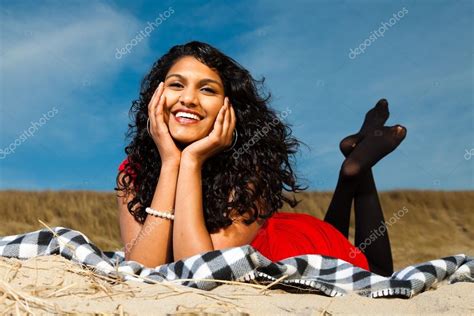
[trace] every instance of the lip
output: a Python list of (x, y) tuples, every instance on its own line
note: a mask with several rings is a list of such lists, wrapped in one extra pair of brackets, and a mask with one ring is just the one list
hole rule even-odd
[[(177, 111), (174, 113), (172, 113), (173, 118), (180, 124), (185, 125), (190, 125), (199, 123), (200, 121), (201, 120), (197, 121), (196, 120), (183, 117), (176, 117), (175, 113), (180, 112), (185, 112), (183, 111)], [(193, 113), (194, 114), (198, 115), (199, 114)], [(193, 112), (189, 112), (187, 113), (191, 113)]]
[(199, 113), (195, 111), (184, 108), (183, 108), (172, 112), (173, 115), (177, 115), (175, 114), (179, 112), (184, 112), (193, 114), (198, 116), (201, 120), (203, 119), (203, 115), (202, 115)]

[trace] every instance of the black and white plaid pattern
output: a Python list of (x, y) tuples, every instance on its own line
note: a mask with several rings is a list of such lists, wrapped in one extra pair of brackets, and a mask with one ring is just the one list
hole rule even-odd
[(103, 252), (97, 247), (81, 232), (61, 227), (54, 227), (52, 231), (45, 229), (19, 235), (0, 237), (0, 256), (25, 259), (37, 256), (58, 254), (66, 258), (93, 268), (97, 272), (112, 275), (118, 274), (126, 280), (144, 281), (143, 277), (157, 281), (183, 279), (193, 279), (193, 281), (180, 281), (181, 285), (207, 290), (212, 289), (223, 283), (203, 281), (198, 279), (230, 280), (248, 282), (255, 280), (262, 284), (269, 284), (282, 277), (286, 276), (270, 289), (283, 288), (289, 291), (324, 293), (329, 296), (340, 296), (353, 293), (369, 297), (383, 297), (394, 296), (407, 298), (429, 289), (434, 284), (443, 281), (448, 283), (463, 282), (474, 282), (474, 258), (463, 254), (455, 255), (410, 266), (396, 272), (389, 278), (372, 273), (339, 259), (315, 254), (292, 257), (273, 263), (250, 245), (219, 250), (203, 253), (171, 263), (162, 265), (153, 269), (146, 268), (136, 262), (124, 260), (123, 252)]

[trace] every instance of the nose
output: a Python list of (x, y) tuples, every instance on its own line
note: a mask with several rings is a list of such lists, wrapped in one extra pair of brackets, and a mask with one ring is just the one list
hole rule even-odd
[(184, 89), (181, 94), (178, 100), (179, 100), (180, 104), (184, 105), (185, 106), (196, 106), (198, 103), (197, 97), (197, 93), (191, 87), (187, 87), (189, 88)]

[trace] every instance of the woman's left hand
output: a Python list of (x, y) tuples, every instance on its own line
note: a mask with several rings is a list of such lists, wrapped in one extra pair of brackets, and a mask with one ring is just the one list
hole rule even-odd
[(233, 133), (236, 123), (235, 113), (229, 101), (229, 97), (225, 97), (224, 104), (219, 111), (215, 121), (213, 129), (209, 135), (187, 146), (182, 153), (182, 159), (189, 160), (200, 165), (201, 167), (205, 160), (219, 152), (231, 146), (233, 139)]

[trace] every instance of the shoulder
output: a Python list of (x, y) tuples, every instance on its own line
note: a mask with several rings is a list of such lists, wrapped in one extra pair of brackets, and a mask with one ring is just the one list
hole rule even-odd
[(249, 218), (249, 215), (240, 215), (234, 211), (230, 216), (233, 223), (225, 228), (221, 228), (217, 233), (210, 234), (214, 249), (216, 250), (221, 249), (232, 247), (236, 247), (244, 245), (249, 244), (254, 240), (257, 235), (259, 230), (265, 223), (267, 219), (258, 218), (250, 224), (246, 224), (245, 220)]
[[(258, 232), (266, 223), (268, 219), (262, 218), (257, 215), (255, 220), (251, 221), (254, 216), (255, 218), (255, 210), (251, 208), (243, 214), (241, 214), (235, 209), (231, 209), (229, 212), (228, 217), (232, 222), (232, 224), (226, 227), (219, 229), (216, 233), (210, 234), (213, 244), (215, 250), (231, 247), (241, 246), (246, 244), (250, 244), (255, 238)], [(262, 200), (258, 199), (257, 204), (259, 215), (266, 210)], [(229, 203), (234, 197), (235, 191), (233, 189), (229, 197)]]
[(126, 157), (121, 163), (118, 168), (118, 171), (120, 171), (124, 170), (126, 166), (127, 166), (129, 162), (128, 157)]
[(128, 157), (126, 157), (120, 164), (118, 168), (119, 174), (123, 174), (122, 175), (125, 173), (129, 174), (132, 178), (133, 179), (135, 179), (137, 172), (136, 172), (138, 167), (139, 169), (139, 165), (138, 163), (134, 164), (132, 164), (130, 158)]
[(118, 172), (116, 180), (117, 190), (119, 191), (123, 191), (126, 193), (123, 197), (128, 201), (136, 194), (134, 184), (137, 175), (134, 169), (131, 167), (129, 158), (127, 156), (120, 164), (118, 168)]

